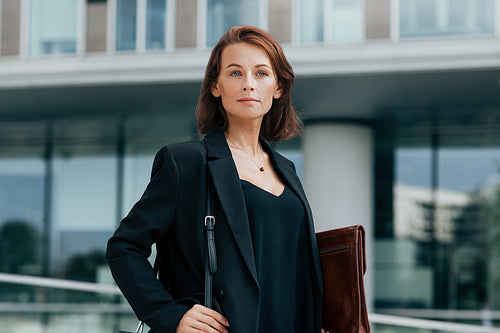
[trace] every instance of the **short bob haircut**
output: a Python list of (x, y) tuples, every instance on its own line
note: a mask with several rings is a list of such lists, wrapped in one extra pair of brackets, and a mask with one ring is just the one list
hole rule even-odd
[(300, 135), (303, 124), (293, 108), (291, 102), (291, 88), (294, 81), (294, 72), (277, 41), (262, 29), (250, 26), (233, 26), (221, 38), (212, 51), (206, 70), (204, 81), (201, 90), (196, 111), (196, 121), (199, 132), (203, 135), (219, 124), (224, 131), (227, 127), (227, 117), (220, 97), (214, 97), (211, 92), (211, 88), (216, 84), (219, 77), (222, 52), (229, 44), (246, 43), (255, 45), (261, 48), (267, 53), (277, 78), (277, 82), (282, 91), (279, 99), (274, 99), (270, 111), (264, 116), (259, 137), (265, 140), (274, 142)]

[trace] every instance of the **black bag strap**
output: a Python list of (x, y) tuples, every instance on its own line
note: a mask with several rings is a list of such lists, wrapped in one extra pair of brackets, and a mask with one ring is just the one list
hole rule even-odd
[(207, 200), (206, 207), (206, 215), (204, 220), (204, 224), (206, 232), (206, 239), (205, 270), (205, 291), (204, 306), (212, 309), (212, 275), (217, 272), (217, 261), (215, 241), (215, 218), (213, 212), (213, 186), (207, 169), (207, 191), (206, 196)]
[[(213, 212), (213, 187), (210, 175), (207, 168), (206, 201), (206, 215), (204, 220), (204, 224), (206, 232), (205, 276), (205, 281), (204, 306), (212, 309), (212, 275), (216, 273), (218, 268), (217, 265), (217, 259), (215, 241), (215, 218)], [(159, 266), (158, 257), (156, 257), (153, 265), (155, 277), (158, 277)]]

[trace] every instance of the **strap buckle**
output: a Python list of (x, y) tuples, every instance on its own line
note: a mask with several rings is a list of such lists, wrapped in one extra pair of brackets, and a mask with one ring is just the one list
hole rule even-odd
[(206, 227), (209, 222), (210, 224), (210, 225), (214, 226), (215, 224), (215, 217), (213, 216), (208, 215), (207, 217), (206, 215), (204, 222), (204, 223)]

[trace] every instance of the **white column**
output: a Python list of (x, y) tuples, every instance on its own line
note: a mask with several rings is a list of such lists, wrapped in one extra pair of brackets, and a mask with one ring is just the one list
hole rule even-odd
[(400, 10), (399, 6), (400, 6), (399, 0), (391, 0), (390, 3), (390, 38), (391, 42), (398, 42), (399, 40), (400, 31), (399, 26), (400, 14)]
[(311, 205), (315, 222), (316, 232), (351, 225), (360, 224), (364, 226), (366, 233), (367, 272), (365, 276), (365, 285), (369, 312), (372, 308), (373, 300), (373, 285), (372, 281), (373, 271), (373, 254), (372, 249), (374, 230), (374, 217), (373, 212), (374, 192), (373, 133), (371, 128), (365, 124), (330, 123), (317, 123), (306, 125), (303, 137), (304, 165), (304, 187)]
[(30, 48), (30, 44), (29, 35), (31, 23), (30, 18), (31, 0), (21, 0), (20, 7), (20, 30), (19, 53), (19, 58), (26, 58), (29, 56)]
[(106, 52), (110, 55), (114, 55), (116, 48), (116, 27), (117, 19), (116, 15), (117, 7), (117, 0), (107, 0), (107, 21), (106, 44), (107, 42), (106, 48)]
[(0, 0), (0, 57), (2, 54), (2, 9), (3, 5), (2, 0)]
[(77, 22), (76, 45), (76, 54), (80, 56), (84, 56), (86, 52), (87, 36), (87, 0), (78, 0), (77, 5), (77, 19), (76, 17)]
[(166, 40), (165, 43), (165, 51), (172, 51), (175, 49), (176, 29), (176, 22), (177, 18), (176, 14), (177, 0), (167, 0), (166, 9), (165, 26), (166, 30), (165, 35)]
[(197, 48), (203, 50), (207, 48), (207, 0), (197, 0), (197, 23), (196, 21), (197, 27)]

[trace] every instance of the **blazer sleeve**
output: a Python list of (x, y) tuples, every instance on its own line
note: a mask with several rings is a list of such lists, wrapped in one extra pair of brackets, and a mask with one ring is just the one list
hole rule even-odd
[(106, 255), (113, 277), (139, 319), (143, 321), (156, 332), (175, 332), (178, 323), (189, 307), (175, 301), (170, 293), (164, 289), (162, 285), (155, 275), (152, 267), (147, 259), (151, 253), (151, 247), (174, 223), (179, 184), (179, 171), (173, 155), (167, 147), (163, 147), (156, 155), (153, 165), (151, 179), (144, 193), (140, 199), (133, 207), (130, 212), (122, 221), (112, 237), (108, 241)]

